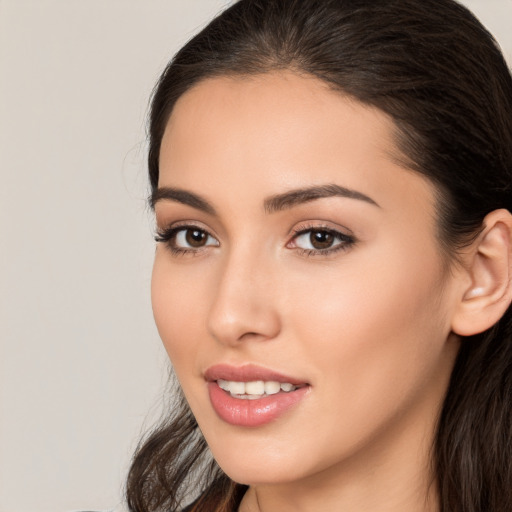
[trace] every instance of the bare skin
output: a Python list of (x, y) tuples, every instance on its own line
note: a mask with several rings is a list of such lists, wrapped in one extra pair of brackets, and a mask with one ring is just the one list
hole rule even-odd
[[(437, 512), (437, 492), (430, 462), (436, 423), (460, 342), (452, 326), (465, 325), (460, 305), (474, 284), (466, 266), (449, 267), (437, 240), (435, 190), (427, 180), (397, 164), (392, 123), (386, 115), (330, 90), (322, 82), (286, 72), (247, 78), (215, 78), (202, 82), (179, 99), (162, 140), (159, 188), (186, 191), (204, 201), (196, 204), (172, 194), (155, 202), (158, 231), (181, 227), (157, 247), (152, 284), (152, 299), (156, 323), (187, 399), (217, 462), (232, 479), (250, 486), (240, 507), (241, 512), (304, 512), (326, 510), (349, 512)], [(210, 366), (221, 363), (237, 366), (251, 363), (302, 379), (309, 387), (306, 397), (271, 423), (256, 427), (241, 427), (222, 421), (211, 405), (204, 374)], [(351, 192), (278, 204), (269, 200), (291, 191), (320, 187), (333, 191), (332, 184)], [(510, 234), (510, 225), (502, 222), (501, 232)]]

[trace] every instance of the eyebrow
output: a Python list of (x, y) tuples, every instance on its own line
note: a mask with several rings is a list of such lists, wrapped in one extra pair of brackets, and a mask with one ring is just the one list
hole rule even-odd
[(182, 189), (167, 187), (162, 187), (155, 190), (151, 195), (149, 200), (151, 208), (154, 208), (156, 203), (162, 200), (169, 200), (181, 203), (182, 204), (187, 205), (212, 215), (216, 215), (216, 211), (210, 203), (203, 198), (196, 194)]
[(321, 198), (338, 197), (360, 200), (375, 206), (380, 207), (372, 198), (358, 191), (334, 184), (326, 184), (328, 185), (315, 186), (293, 190), (267, 198), (264, 202), (264, 208), (267, 213), (272, 213), (293, 207), (297, 205), (313, 201)]
[[(268, 213), (272, 213), (291, 208), (295, 206), (322, 198), (339, 197), (360, 200), (375, 206), (380, 207), (372, 198), (358, 191), (334, 184), (326, 184), (328, 185), (315, 186), (292, 190), (272, 196), (264, 200), (264, 210)], [(196, 194), (182, 189), (170, 187), (162, 187), (155, 190), (150, 197), (150, 204), (153, 209), (156, 203), (162, 200), (170, 200), (184, 204), (212, 215), (216, 215), (216, 210), (207, 200)]]

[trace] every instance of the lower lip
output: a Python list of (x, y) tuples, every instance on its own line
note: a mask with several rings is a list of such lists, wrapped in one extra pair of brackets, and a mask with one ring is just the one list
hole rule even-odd
[(215, 411), (220, 418), (231, 425), (247, 427), (256, 427), (264, 425), (276, 419), (303, 399), (308, 391), (309, 386), (305, 386), (290, 392), (281, 392), (253, 400), (233, 398), (230, 394), (220, 388), (216, 382), (208, 382), (208, 388), (210, 400)]

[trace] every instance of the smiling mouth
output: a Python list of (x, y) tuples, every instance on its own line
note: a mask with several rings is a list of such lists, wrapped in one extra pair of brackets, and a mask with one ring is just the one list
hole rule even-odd
[(280, 393), (289, 393), (305, 386), (306, 385), (295, 385), (291, 383), (272, 381), (265, 381), (261, 380), (244, 382), (238, 381), (230, 381), (221, 379), (217, 379), (217, 384), (220, 388), (230, 394), (231, 397), (239, 399), (251, 400), (255, 400)]
[(288, 411), (296, 408), (308, 396), (312, 386), (305, 379), (293, 377), (258, 365), (250, 364), (239, 366), (224, 364), (218, 364), (208, 368), (203, 375), (206, 382), (211, 405), (219, 418), (229, 424), (239, 427), (259, 427), (276, 421)]

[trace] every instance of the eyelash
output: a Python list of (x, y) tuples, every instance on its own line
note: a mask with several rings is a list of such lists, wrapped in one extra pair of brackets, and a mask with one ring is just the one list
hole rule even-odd
[(215, 238), (206, 230), (198, 226), (191, 224), (186, 225), (180, 225), (167, 228), (162, 230), (158, 230), (154, 238), (157, 243), (164, 243), (174, 256), (187, 255), (198, 255), (207, 247), (193, 248), (186, 248), (175, 246), (176, 237), (179, 232), (191, 230), (201, 231), (209, 237)]
[[(293, 230), (291, 242), (287, 242), (287, 247), (292, 242), (296, 240), (301, 236), (314, 231), (326, 233), (334, 237), (338, 242), (336, 245), (325, 249), (306, 249), (299, 247), (294, 247), (298, 254), (305, 256), (324, 256), (331, 255), (340, 251), (345, 251), (349, 249), (357, 242), (353, 236), (345, 234), (326, 226), (318, 225), (306, 225)], [(189, 224), (170, 227), (156, 232), (155, 239), (156, 243), (164, 243), (174, 256), (191, 255), (193, 256), (198, 255), (205, 249), (214, 245), (209, 245), (197, 248), (185, 248), (176, 246), (176, 237), (180, 232), (194, 229), (203, 233), (207, 236), (214, 238), (207, 230), (195, 225)]]
[(296, 247), (296, 251), (301, 255), (310, 257), (311, 256), (326, 256), (334, 254), (341, 251), (345, 251), (351, 248), (356, 242), (356, 240), (354, 236), (343, 233), (327, 226), (317, 225), (305, 225), (293, 230), (292, 235), (292, 241), (294, 241), (301, 236), (311, 232), (317, 232), (326, 233), (334, 237), (335, 240), (339, 240), (337, 244), (331, 247), (324, 249), (307, 249)]

